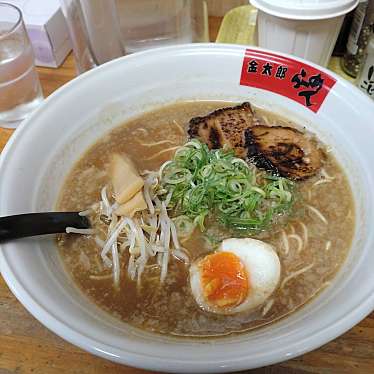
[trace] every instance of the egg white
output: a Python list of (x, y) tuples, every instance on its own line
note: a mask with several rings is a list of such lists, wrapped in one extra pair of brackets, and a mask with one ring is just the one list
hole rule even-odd
[(249, 290), (248, 294), (245, 300), (239, 305), (231, 307), (218, 307), (210, 303), (205, 299), (201, 282), (201, 277), (199, 268), (199, 264), (202, 259), (192, 264), (190, 268), (190, 284), (192, 293), (198, 305), (206, 311), (218, 314), (233, 314), (254, 309), (264, 303), (274, 291), (279, 283), (281, 270), (280, 262), (277, 254), (272, 246), (262, 241), (249, 238), (231, 238), (223, 241), (219, 247), (218, 251), (230, 252), (239, 257), (245, 268), (248, 276)]

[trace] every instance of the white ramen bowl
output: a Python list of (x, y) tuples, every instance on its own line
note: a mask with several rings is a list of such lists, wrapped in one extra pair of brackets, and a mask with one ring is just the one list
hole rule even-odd
[[(113, 318), (91, 303), (75, 285), (64, 271), (52, 236), (15, 241), (1, 245), (1, 272), (12, 291), (29, 312), (48, 328), (68, 341), (92, 353), (116, 362), (148, 369), (175, 372), (224, 372), (258, 367), (289, 359), (318, 347), (348, 330), (374, 309), (374, 229), (374, 204), (372, 192), (374, 188), (374, 125), (374, 105), (366, 96), (346, 81), (327, 70), (299, 59), (292, 60), (288, 55), (274, 55), (260, 49), (248, 50), (242, 83), (258, 86), (264, 85), (265, 89), (240, 84), (244, 56), (246, 50), (245, 46), (196, 44), (147, 51), (113, 61), (80, 76), (51, 95), (37, 111), (19, 127), (7, 145), (1, 157), (0, 172), (0, 215), (53, 210), (64, 178), (85, 149), (111, 129), (127, 119), (152, 108), (179, 100), (212, 99), (216, 100), (247, 101), (285, 116), (305, 126), (330, 146), (347, 173), (354, 193), (357, 222), (352, 248), (344, 265), (330, 286), (305, 306), (291, 315), (277, 322), (249, 333), (210, 340), (182, 340), (141, 331)], [(300, 92), (290, 78), (302, 68), (306, 71), (307, 84), (312, 89), (318, 89), (318, 77), (309, 81), (310, 75), (319, 76), (327, 83), (337, 80), (329, 92), (322, 87), (311, 99), (313, 108), (305, 107), (305, 97), (296, 95)], [(288, 69), (285, 78), (277, 78), (275, 69), (280, 64)], [(273, 65), (271, 78), (261, 74), (266, 61)], [(248, 63), (254, 60), (259, 70), (255, 74), (247, 73)], [(327, 92), (326, 99), (316, 113), (316, 103)], [(295, 101), (283, 95), (289, 93), (302, 103)]]

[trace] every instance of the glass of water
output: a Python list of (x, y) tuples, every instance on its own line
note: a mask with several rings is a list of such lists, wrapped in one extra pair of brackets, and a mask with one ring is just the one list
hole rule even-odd
[(43, 101), (43, 96), (38, 76), (34, 63), (34, 57), (32, 47), (26, 31), (21, 12), (17, 7), (7, 3), (0, 2), (0, 127), (14, 128)]

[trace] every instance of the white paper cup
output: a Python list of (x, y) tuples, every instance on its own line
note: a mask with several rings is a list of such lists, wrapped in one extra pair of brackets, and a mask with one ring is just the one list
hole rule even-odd
[(309, 0), (250, 0), (251, 4), (258, 8), (258, 16), (257, 20), (258, 30), (258, 45), (262, 47), (298, 56), (326, 67), (330, 58), (343, 21), (345, 14), (357, 6), (359, 0), (321, 0), (317, 1)]

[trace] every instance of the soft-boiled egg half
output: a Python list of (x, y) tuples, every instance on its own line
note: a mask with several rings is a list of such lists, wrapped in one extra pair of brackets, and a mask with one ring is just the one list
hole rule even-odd
[(279, 282), (281, 269), (279, 258), (272, 246), (259, 240), (247, 238), (240, 239), (231, 238), (223, 241), (217, 251), (202, 258), (191, 265), (190, 270), (190, 282), (192, 293), (198, 305), (206, 311), (221, 314), (233, 314), (253, 309), (263, 304), (275, 290)]

